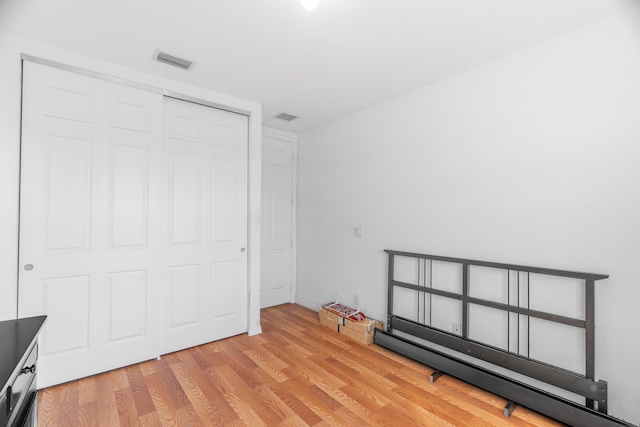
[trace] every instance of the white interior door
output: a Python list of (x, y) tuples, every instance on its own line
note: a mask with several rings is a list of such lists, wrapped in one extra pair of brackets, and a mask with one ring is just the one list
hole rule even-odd
[(41, 337), (38, 382), (40, 388), (156, 357), (158, 353), (159, 332), (160, 258), (161, 221), (155, 209), (160, 203), (162, 152), (162, 95), (156, 94), (29, 62), (24, 62), (20, 235), (19, 317), (47, 314), (48, 319)]
[(293, 143), (263, 135), (262, 148), (262, 198), (261, 255), (261, 304), (262, 308), (290, 302), (292, 289), (292, 236), (293, 180)]
[(163, 243), (163, 304), (166, 315), (163, 322), (162, 354), (246, 332), (248, 323), (247, 249), (248, 120), (246, 116), (171, 98), (165, 98), (164, 111), (165, 128), (164, 133), (164, 179), (166, 183), (166, 208)]

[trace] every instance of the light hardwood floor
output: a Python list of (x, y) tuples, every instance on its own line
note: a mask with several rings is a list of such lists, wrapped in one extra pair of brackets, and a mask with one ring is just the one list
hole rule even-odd
[(261, 310), (263, 334), (251, 337), (242, 335), (163, 356), (160, 360), (150, 361), (39, 391), (38, 426), (240, 426), (557, 426), (561, 424), (518, 406), (509, 420), (502, 415), (505, 400), (445, 375), (433, 384), (428, 381), (431, 369), (375, 345), (364, 346), (319, 325), (317, 313), (298, 305), (283, 305)]

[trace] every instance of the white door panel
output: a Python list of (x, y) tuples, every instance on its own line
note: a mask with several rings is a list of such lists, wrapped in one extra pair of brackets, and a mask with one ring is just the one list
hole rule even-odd
[(171, 314), (164, 322), (161, 353), (165, 353), (245, 332), (247, 328), (248, 281), (247, 274), (247, 184), (248, 120), (245, 116), (170, 98), (165, 98), (165, 128), (164, 137), (166, 170), (166, 230), (163, 251), (165, 270), (163, 282), (164, 310)]
[[(19, 317), (47, 314), (48, 319), (42, 335), (38, 387), (44, 387), (154, 357), (158, 354), (160, 274), (160, 219), (150, 206), (159, 206), (162, 158), (162, 96), (25, 61), (24, 70), (21, 190)], [(23, 268), (27, 263), (34, 266), (30, 271)]]
[(292, 180), (293, 176), (292, 153), (292, 143), (265, 136), (263, 140), (262, 151), (262, 231), (261, 242), (262, 246), (261, 255), (261, 308), (285, 303), (291, 301), (292, 237), (292, 203), (293, 193)]

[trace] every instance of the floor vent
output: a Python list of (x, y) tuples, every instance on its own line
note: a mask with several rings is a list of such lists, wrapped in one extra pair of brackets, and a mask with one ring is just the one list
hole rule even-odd
[(152, 59), (156, 60), (160, 62), (180, 68), (188, 71), (192, 69), (196, 62), (183, 59), (166, 53), (156, 49)]
[(293, 115), (282, 112), (271, 117), (274, 118), (282, 120), (289, 122), (298, 118), (298, 117)]

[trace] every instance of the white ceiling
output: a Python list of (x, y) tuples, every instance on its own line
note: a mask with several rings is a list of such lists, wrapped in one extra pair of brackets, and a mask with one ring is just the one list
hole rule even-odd
[[(294, 132), (300, 132), (387, 100), (639, 4), (639, 0), (322, 0), (316, 10), (309, 12), (302, 8), (297, 0), (0, 0), (0, 29), (76, 52), (263, 104), (264, 125)], [(191, 72), (187, 72), (150, 60), (156, 48), (198, 62)], [(301, 117), (289, 123), (269, 118), (282, 111)]]

